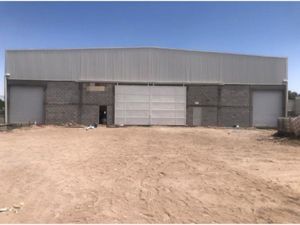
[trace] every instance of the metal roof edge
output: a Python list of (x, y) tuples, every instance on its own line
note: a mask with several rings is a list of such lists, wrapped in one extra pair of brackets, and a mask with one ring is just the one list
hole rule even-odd
[(259, 55), (242, 53), (226, 52), (207, 51), (188, 49), (172, 48), (168, 48), (152, 46), (136, 46), (132, 47), (102, 47), (78, 48), (52, 48), (46, 49), (48, 48), (34, 49), (5, 49), (5, 52), (16, 52), (21, 51), (19, 52), (42, 51), (70, 51), (91, 50), (110, 50), (131, 49), (150, 49), (159, 50), (188, 52), (201, 53), (206, 53), (217, 54), (228, 55), (243, 56), (254, 57), (273, 58), (286, 59), (287, 61), (288, 57), (286, 56), (275, 56)]

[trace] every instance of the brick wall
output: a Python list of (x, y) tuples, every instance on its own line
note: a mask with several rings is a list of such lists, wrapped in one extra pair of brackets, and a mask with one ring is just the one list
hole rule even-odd
[(104, 91), (89, 91), (87, 87), (88, 87), (89, 83), (65, 82), (47, 82), (46, 88), (45, 103), (45, 122), (50, 124), (57, 123), (75, 122), (87, 125), (94, 123), (98, 123), (99, 117), (99, 105), (107, 105), (107, 124), (113, 124), (114, 88), (113, 84), (102, 84), (106, 87)]
[(72, 122), (79, 123), (80, 119), (79, 104), (79, 84), (75, 82), (47, 82), (45, 96), (45, 123), (52, 124), (57, 124), (61, 123)]
[(234, 85), (223, 85), (225, 86), (221, 86), (220, 105), (223, 106), (228, 106), (235, 107), (235, 106), (239, 107), (243, 106), (247, 107), (249, 106), (250, 94), (250, 88), (249, 86), (241, 85), (238, 86)]
[(94, 123), (98, 123), (99, 121), (99, 106), (97, 105), (82, 105), (81, 112), (81, 123), (87, 125), (93, 124)]
[(86, 104), (103, 105), (113, 105), (114, 103), (114, 86), (111, 84), (103, 84), (104, 87), (105, 85), (105, 90), (103, 91), (88, 91), (87, 87), (88, 85), (86, 82), (84, 85), (83, 83), (82, 96), (82, 104)]
[(250, 126), (250, 90), (249, 86), (235, 85), (194, 85), (188, 87), (187, 92), (187, 125), (193, 125), (193, 115), (193, 107), (201, 107), (201, 125), (206, 126), (232, 126), (237, 124), (241, 126)]
[(98, 123), (99, 119), (99, 106), (102, 105), (106, 105), (107, 107), (107, 124), (111, 126), (114, 122), (113, 118), (114, 118), (113, 114), (114, 100), (114, 85), (112, 84), (103, 84), (105, 87), (104, 91), (89, 91), (88, 88), (88, 83), (86, 83), (82, 85), (82, 109), (81, 122), (84, 124), (90, 124), (95, 122)]
[(238, 125), (242, 127), (249, 127), (250, 125), (250, 113), (249, 108), (240, 107), (242, 108), (236, 107), (221, 107), (219, 110), (219, 126), (231, 127), (234, 125)]
[(79, 88), (79, 84), (74, 82), (49, 82), (47, 83), (46, 96), (46, 103), (49, 104), (79, 104), (79, 94), (80, 96)]
[(200, 107), (201, 109), (201, 118), (198, 118), (198, 120), (201, 120), (201, 125), (206, 126), (216, 126), (217, 124), (217, 108), (219, 100), (219, 94), (218, 96), (219, 87), (216, 85), (192, 85), (187, 87), (187, 125), (196, 125), (194, 124), (193, 123), (193, 117), (197, 116), (193, 114), (193, 108), (196, 107)]
[(187, 104), (190, 106), (197, 106), (195, 105), (204, 106), (217, 106), (218, 104), (218, 86), (214, 85), (216, 86), (189, 86), (187, 89)]
[(46, 118), (45, 119), (46, 124), (58, 124), (70, 122), (78, 123), (79, 119), (79, 109), (78, 105), (57, 104), (47, 104), (45, 107)]
[(218, 122), (219, 120), (219, 126), (224, 126), (228, 127), (229, 126), (238, 125), (242, 127), (246, 127), (250, 126), (250, 86), (242, 85), (225, 85), (221, 87), (220, 95), (219, 116)]

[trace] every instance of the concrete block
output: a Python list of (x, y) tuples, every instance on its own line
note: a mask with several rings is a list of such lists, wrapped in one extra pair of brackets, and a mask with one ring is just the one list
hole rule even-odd
[(192, 106), (188, 106), (186, 110), (186, 124), (189, 126), (193, 126), (193, 108)]
[(250, 96), (250, 90), (249, 86), (237, 85), (226, 85), (221, 87), (221, 98), (220, 105), (223, 106), (249, 106)]
[(250, 112), (249, 108), (245, 107), (223, 107), (219, 109), (219, 126), (230, 127), (231, 127), (234, 125), (238, 125), (242, 127), (249, 127), (250, 125)]
[[(187, 112), (187, 125), (194, 126), (217, 126), (217, 111), (218, 113), (217, 107), (200, 107), (197, 106), (193, 107), (188, 107)], [(197, 110), (194, 109), (200, 109), (200, 114), (195, 114), (193, 113)], [(196, 123), (195, 125), (195, 121), (199, 121)], [(195, 118), (198, 117), (200, 118)]]
[(114, 107), (113, 105), (109, 105), (108, 107), (107, 105), (107, 124), (109, 125), (113, 125), (114, 123)]
[(46, 104), (78, 104), (79, 102), (79, 94), (80, 92), (78, 83), (74, 82), (49, 82), (47, 83), (46, 94)]
[(49, 104), (45, 106), (45, 120), (46, 124), (57, 124), (71, 122), (79, 123), (79, 109), (78, 105), (66, 105), (62, 104), (56, 105), (49, 105)]
[[(99, 123), (99, 106), (97, 105), (82, 105), (81, 110), (81, 123), (85, 125), (89, 125), (95, 123)], [(109, 125), (113, 125), (114, 123), (114, 115), (113, 106), (109, 105), (111, 106), (107, 106), (107, 124)]]
[(81, 110), (81, 124), (88, 125), (95, 123), (99, 124), (99, 106), (97, 105), (82, 105)]
[(213, 106), (217, 106), (218, 102), (218, 86), (188, 86), (187, 91), (187, 103), (189, 106), (194, 105), (198, 105)]
[(92, 91), (88, 90), (88, 83), (86, 83), (83, 85), (82, 96), (82, 103), (85, 104), (105, 105), (113, 105), (114, 103), (114, 86), (111, 84), (104, 84), (105, 88), (105, 90), (103, 91)]
[(217, 126), (217, 107), (202, 107), (202, 116), (201, 125), (204, 126)]

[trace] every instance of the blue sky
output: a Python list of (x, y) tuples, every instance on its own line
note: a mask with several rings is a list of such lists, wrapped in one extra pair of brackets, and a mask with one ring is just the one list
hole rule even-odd
[(289, 58), (289, 89), (300, 92), (300, 2), (162, 2), (48, 2), (0, 2), (0, 95), (3, 95), (4, 53), (5, 49), (50, 48), (118, 47), (151, 46), (240, 53), (265, 55), (284, 56)]

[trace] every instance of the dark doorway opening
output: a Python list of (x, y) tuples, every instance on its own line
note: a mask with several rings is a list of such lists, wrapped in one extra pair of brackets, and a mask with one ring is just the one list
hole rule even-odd
[(101, 105), (100, 107), (99, 105), (99, 124), (107, 124), (107, 106), (105, 106)]

